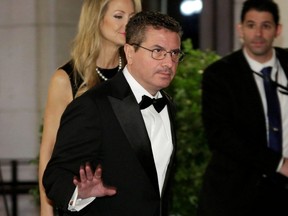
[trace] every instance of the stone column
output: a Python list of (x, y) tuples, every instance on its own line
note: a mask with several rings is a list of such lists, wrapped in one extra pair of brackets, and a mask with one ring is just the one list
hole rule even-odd
[[(71, 41), (75, 34), (82, 1), (80, 0), (1, 0), (0, 3), (0, 138), (0, 159), (29, 159), (34, 158), (38, 155), (40, 140), (39, 131), (47, 95), (48, 84), (51, 76), (57, 67), (69, 59), (69, 48)], [(32, 195), (22, 195), (18, 197), (18, 211), (23, 216), (38, 215), (38, 210), (32, 199)], [(24, 167), (19, 167), (18, 180), (23, 181), (37, 181), (37, 165)], [(5, 181), (9, 181), (12, 170), (2, 164), (1, 170)], [(3, 202), (0, 202), (0, 215), (5, 215)], [(11, 199), (8, 199), (9, 207)]]
[(234, 13), (233, 8), (233, 1), (229, 0), (203, 0), (203, 10), (200, 16), (200, 49), (204, 50), (208, 49), (216, 51), (219, 55), (224, 55), (230, 52), (232, 48), (233, 44), (233, 32), (234, 34), (233, 20), (232, 18)]
[(41, 118), (46, 99), (48, 85), (50, 77), (57, 67), (69, 59), (69, 46), (71, 41), (74, 36), (81, 6), (81, 1), (77, 0), (27, 0), (23, 1), (15, 0), (0, 0), (0, 63), (1, 67), (0, 74), (0, 130), (1, 144), (0, 158), (27, 158), (34, 157), (38, 154), (39, 146), (39, 129), (42, 118)]

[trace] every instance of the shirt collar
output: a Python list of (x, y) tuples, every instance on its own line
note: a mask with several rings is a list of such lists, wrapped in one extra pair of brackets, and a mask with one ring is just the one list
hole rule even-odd
[(138, 103), (142, 100), (142, 96), (145, 95), (146, 95), (152, 98), (158, 98), (162, 97), (161, 93), (158, 91), (155, 96), (153, 96), (144, 88), (138, 83), (128, 70), (127, 66), (125, 66), (125, 68), (123, 70), (124, 77), (125, 77), (134, 95), (135, 96)]
[(248, 63), (253, 71), (258, 72), (259, 72), (265, 67), (271, 66), (272, 68), (276, 68), (277, 63), (276, 58), (276, 53), (274, 48), (272, 51), (272, 58), (266, 62), (264, 63), (260, 63), (256, 61), (250, 57), (249, 56), (247, 52), (244, 47), (243, 52), (243, 53), (245, 57), (248, 62)]

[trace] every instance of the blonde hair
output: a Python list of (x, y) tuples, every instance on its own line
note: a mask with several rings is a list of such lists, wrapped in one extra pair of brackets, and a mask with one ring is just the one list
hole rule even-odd
[[(71, 55), (74, 67), (75, 82), (81, 78), (84, 82), (80, 85), (75, 97), (79, 96), (89, 89), (100, 82), (100, 79), (97, 73), (95, 73), (96, 61), (99, 55), (102, 38), (100, 31), (100, 24), (107, 10), (110, 0), (84, 0), (81, 11), (78, 27), (78, 32), (72, 44)], [(141, 0), (132, 0), (134, 4), (134, 8), (136, 13), (142, 10)]]

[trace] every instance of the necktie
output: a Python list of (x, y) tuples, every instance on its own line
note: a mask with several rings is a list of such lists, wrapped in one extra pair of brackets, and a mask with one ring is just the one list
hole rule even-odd
[(263, 75), (263, 80), (266, 98), (269, 128), (269, 147), (272, 149), (277, 152), (281, 152), (282, 150), (282, 132), (281, 113), (279, 101), (277, 94), (277, 86), (273, 84), (270, 77), (271, 73), (272, 67), (266, 67), (261, 70), (261, 72)]
[(142, 98), (141, 102), (139, 103), (140, 109), (145, 109), (151, 105), (153, 105), (155, 109), (158, 113), (162, 111), (162, 110), (165, 106), (167, 103), (166, 98), (162, 97), (163, 98), (154, 99), (156, 98), (151, 98), (145, 95), (143, 95)]

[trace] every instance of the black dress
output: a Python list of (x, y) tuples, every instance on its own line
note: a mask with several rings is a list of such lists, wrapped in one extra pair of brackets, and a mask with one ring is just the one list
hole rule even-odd
[[(69, 77), (72, 89), (73, 98), (75, 98), (75, 96), (80, 86), (83, 82), (82, 78), (78, 76), (76, 80), (75, 77), (73, 61), (71, 60), (59, 68), (60, 69), (64, 70), (68, 75)], [(119, 69), (118, 66), (115, 68), (110, 69), (106, 69), (98, 68), (98, 69), (105, 77), (109, 79), (113, 77), (117, 73)], [(102, 82), (104, 81), (100, 76), (100, 81)], [(97, 73), (96, 71), (95, 69), (95, 73)]]

